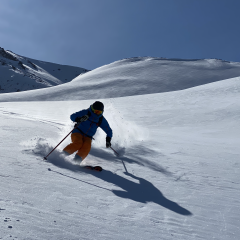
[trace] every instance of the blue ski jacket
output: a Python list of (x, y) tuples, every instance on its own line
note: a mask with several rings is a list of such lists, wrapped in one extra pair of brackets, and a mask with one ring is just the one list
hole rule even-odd
[(102, 115), (103, 114), (99, 115), (95, 114), (91, 109), (91, 105), (88, 109), (85, 109), (78, 112), (74, 113), (70, 116), (70, 118), (74, 123), (77, 117), (81, 117), (88, 114), (89, 111), (91, 115), (87, 121), (81, 122), (78, 127), (79, 128), (74, 129), (72, 133), (80, 133), (84, 135), (88, 136), (92, 138), (95, 134), (96, 132), (98, 127), (102, 128), (102, 130), (108, 135), (106, 136), (112, 138), (112, 130), (109, 125), (106, 119), (105, 120), (104, 116), (101, 123), (99, 127), (98, 125), (99, 119)]

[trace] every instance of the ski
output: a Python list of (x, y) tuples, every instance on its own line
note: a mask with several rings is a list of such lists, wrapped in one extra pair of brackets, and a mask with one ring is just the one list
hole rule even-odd
[(101, 172), (103, 170), (101, 166), (93, 166), (88, 165), (84, 166), (80, 166), (83, 168), (96, 171)]

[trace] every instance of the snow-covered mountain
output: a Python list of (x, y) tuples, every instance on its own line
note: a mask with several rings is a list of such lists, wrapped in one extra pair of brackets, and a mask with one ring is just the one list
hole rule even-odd
[[(49, 88), (17, 93), (0, 94), (0, 134), (1, 138), (0, 199), (0, 239), (22, 239), (26, 240), (59, 239), (77, 240), (82, 239), (90, 239), (131, 240), (135, 239), (168, 240), (195, 240), (199, 239), (238, 240), (240, 235), (240, 147), (240, 84), (239, 63), (227, 62), (219, 60), (194, 60), (190, 61), (147, 58), (121, 60), (94, 70), (78, 77), (70, 82)], [(69, 136), (48, 158), (48, 162), (42, 159), (71, 131), (73, 124), (69, 118), (72, 113), (89, 107), (96, 99), (102, 101), (105, 106), (104, 114), (113, 130), (112, 147), (122, 155), (117, 158), (111, 150), (105, 148), (105, 133), (99, 129), (92, 144), (91, 152), (82, 164), (101, 165), (104, 170), (100, 173), (82, 169), (72, 160), (73, 156), (65, 157), (61, 150), (71, 141)]]
[(29, 91), (25, 93), (5, 94), (0, 95), (0, 101), (27, 101), (77, 100), (81, 100), (97, 98), (110, 98), (148, 94), (165, 92), (181, 90), (196, 86), (226, 79), (240, 76), (240, 63), (232, 62), (228, 62), (221, 60), (214, 59), (194, 60), (168, 59), (144, 57), (142, 58), (138, 58), (124, 59), (98, 68), (77, 77), (70, 82), (56, 86), (57, 87), (41, 90)]
[(77, 76), (84, 73), (88, 72), (88, 70), (83, 68), (69, 66), (63, 65), (40, 61), (21, 56), (0, 47), (0, 93), (4, 93), (17, 92), (50, 87), (59, 85), (70, 81)]

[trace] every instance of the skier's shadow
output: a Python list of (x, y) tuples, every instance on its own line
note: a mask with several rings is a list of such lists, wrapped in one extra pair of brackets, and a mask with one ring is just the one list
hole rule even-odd
[(183, 215), (192, 215), (192, 213), (186, 209), (180, 206), (176, 203), (168, 199), (162, 194), (160, 190), (156, 188), (153, 184), (143, 178), (137, 177), (130, 173), (127, 172), (123, 173), (139, 181), (139, 183), (136, 183), (118, 175), (111, 172), (107, 170), (103, 170), (103, 172), (99, 174), (100, 173), (88, 172), (91, 174), (103, 180), (114, 184), (119, 187), (123, 189), (123, 191), (119, 190), (111, 190), (115, 195), (122, 198), (127, 198), (137, 202), (145, 203), (149, 202), (153, 202), (174, 212)]

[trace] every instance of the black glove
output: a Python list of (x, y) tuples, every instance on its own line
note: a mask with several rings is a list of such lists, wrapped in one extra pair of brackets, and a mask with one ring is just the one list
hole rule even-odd
[(106, 137), (106, 148), (112, 147), (111, 146), (111, 138), (110, 137)]
[(87, 120), (89, 117), (88, 115), (85, 115), (81, 117), (77, 117), (75, 120), (75, 122), (79, 123)]

